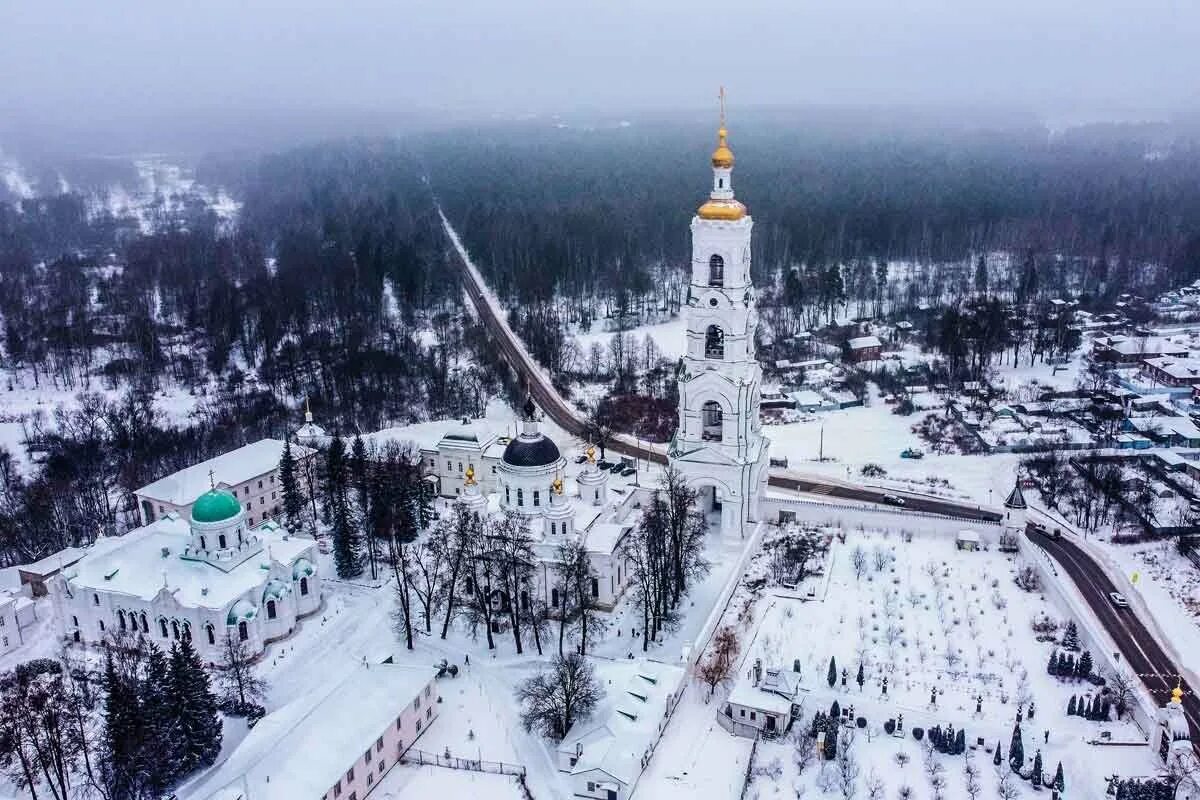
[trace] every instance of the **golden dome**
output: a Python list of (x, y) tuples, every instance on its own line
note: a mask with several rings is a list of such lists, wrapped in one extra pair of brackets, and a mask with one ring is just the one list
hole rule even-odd
[(552, 489), (555, 494), (562, 495), (563, 493), (563, 482), (561, 477), (556, 477), (552, 484)]
[(1172, 690), (1172, 698), (1171, 702), (1175, 704), (1181, 704), (1182, 702), (1183, 691), (1181, 685), (1177, 685), (1177, 687)]
[(590, 464), (595, 464), (595, 450), (594, 446), (589, 446), (586, 451), (587, 459)]
[(727, 141), (727, 129), (722, 125), (718, 132), (719, 140), (718, 146), (713, 152), (711, 161), (714, 168), (732, 168), (734, 163), (734, 155), (728, 146)]
[(475, 471), (473, 465), (469, 465), (465, 473), (465, 478), (464, 483), (468, 486), (472, 486), (476, 484), (475, 477)]
[(728, 221), (737, 221), (746, 216), (747, 210), (743, 204), (735, 200), (716, 200), (710, 199), (698, 209), (697, 214), (701, 219)]

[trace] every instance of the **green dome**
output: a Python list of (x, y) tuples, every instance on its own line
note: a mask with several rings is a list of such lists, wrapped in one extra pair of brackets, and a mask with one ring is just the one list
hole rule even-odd
[(241, 512), (241, 506), (238, 500), (228, 491), (213, 489), (200, 496), (194, 503), (192, 509), (192, 519), (197, 522), (207, 523), (220, 522), (233, 518)]

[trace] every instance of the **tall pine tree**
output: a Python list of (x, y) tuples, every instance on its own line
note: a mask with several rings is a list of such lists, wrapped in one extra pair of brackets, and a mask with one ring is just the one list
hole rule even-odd
[(186, 774), (200, 767), (211, 766), (219, 753), (222, 739), (222, 726), (216, 699), (211, 690), (209, 677), (190, 640), (185, 639), (172, 647), (170, 658), (170, 692), (173, 709), (177, 716), (180, 752), (180, 774)]
[(279, 470), (285, 526), (292, 532), (299, 532), (303, 526), (303, 519), (305, 504), (305, 499), (300, 489), (297, 464), (291, 449), (289, 440), (286, 439), (281, 457)]
[(1020, 724), (1015, 723), (1010, 743), (1009, 758), (1009, 762), (1012, 766), (1014, 770), (1019, 770), (1023, 767), (1024, 759), (1022, 735)]
[(334, 437), (326, 453), (324, 484), (325, 504), (332, 531), (334, 556), (337, 574), (342, 578), (353, 578), (362, 573), (360, 537), (350, 509), (348, 468), (344, 444), (340, 438)]

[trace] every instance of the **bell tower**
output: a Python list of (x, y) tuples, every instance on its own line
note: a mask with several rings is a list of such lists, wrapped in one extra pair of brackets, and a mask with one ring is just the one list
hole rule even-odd
[(757, 316), (754, 291), (750, 277), (752, 220), (745, 206), (735, 198), (732, 183), (734, 156), (728, 144), (723, 88), (718, 144), (711, 157), (712, 191), (691, 222), (693, 250), (686, 312), (686, 350), (679, 374), (679, 427), (669, 449), (670, 462), (699, 490), (708, 511), (720, 510), (723, 532), (743, 531), (747, 524), (759, 521), (759, 502), (767, 478), (768, 442), (763, 438), (759, 416), (761, 369), (756, 359), (754, 340)]

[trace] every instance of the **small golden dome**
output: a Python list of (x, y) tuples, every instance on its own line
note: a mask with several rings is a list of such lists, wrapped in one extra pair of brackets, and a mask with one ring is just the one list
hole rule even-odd
[(718, 130), (719, 142), (712, 155), (712, 164), (714, 168), (732, 168), (734, 163), (734, 155), (728, 146), (727, 141), (727, 129), (723, 126)]
[(734, 221), (742, 219), (747, 213), (746, 207), (741, 203), (735, 200), (714, 200), (710, 199), (698, 209), (697, 214), (701, 219), (711, 220)]
[(475, 485), (475, 472), (473, 465), (469, 465), (465, 473), (465, 478), (464, 482), (466, 486), (471, 486)]
[(1175, 704), (1182, 704), (1183, 691), (1180, 684), (1174, 689), (1172, 691), (1172, 698), (1171, 702)]
[(563, 482), (561, 477), (556, 477), (552, 484), (552, 489), (555, 494), (562, 495), (563, 491)]
[(586, 451), (587, 459), (590, 464), (596, 464), (595, 455), (596, 451), (594, 446), (589, 446)]

